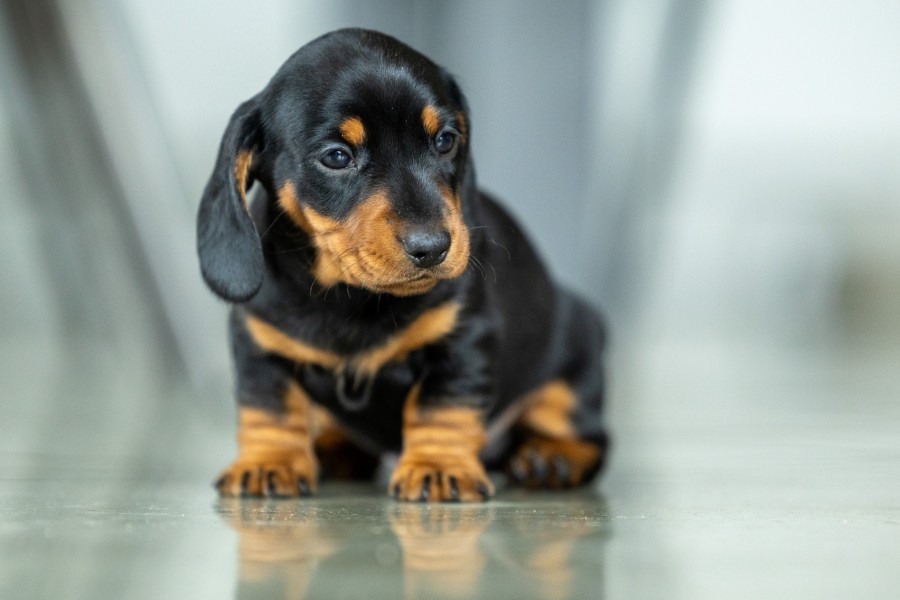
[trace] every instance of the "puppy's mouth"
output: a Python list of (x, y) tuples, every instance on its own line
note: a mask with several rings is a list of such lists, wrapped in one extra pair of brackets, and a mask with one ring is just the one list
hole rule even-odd
[(422, 294), (429, 291), (442, 280), (455, 278), (452, 274), (442, 273), (438, 270), (432, 272), (421, 272), (408, 277), (392, 278), (385, 278), (381, 280), (360, 281), (362, 286), (376, 293), (386, 293), (399, 296), (406, 296)]
[(409, 296), (427, 293), (441, 281), (454, 279), (460, 276), (464, 270), (468, 257), (466, 251), (466, 258), (459, 269), (459, 260), (449, 264), (445, 263), (428, 268), (417, 268), (409, 261), (395, 253), (386, 260), (384, 255), (368, 255), (360, 253), (343, 261), (343, 269), (338, 278), (331, 277), (323, 270), (319, 270), (320, 274), (326, 276), (329, 280), (359, 286), (376, 293), (385, 293), (398, 296)]
[(363, 285), (375, 293), (386, 293), (394, 295), (403, 296), (422, 294), (428, 292), (438, 283), (439, 279), (429, 275), (422, 275), (407, 280), (389, 283), (373, 284)]

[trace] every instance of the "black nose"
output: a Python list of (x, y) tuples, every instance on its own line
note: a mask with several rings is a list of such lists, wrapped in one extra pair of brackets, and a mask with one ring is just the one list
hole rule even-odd
[(448, 253), (451, 243), (451, 238), (448, 232), (441, 230), (414, 230), (407, 233), (400, 241), (405, 251), (417, 267), (426, 268), (437, 265), (444, 261)]

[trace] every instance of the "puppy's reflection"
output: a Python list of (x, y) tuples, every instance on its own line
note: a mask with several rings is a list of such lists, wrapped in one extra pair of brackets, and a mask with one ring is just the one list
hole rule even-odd
[(310, 510), (300, 503), (264, 500), (223, 498), (218, 501), (217, 512), (239, 535), (239, 575), (237, 598), (276, 597), (306, 599), (312, 578), (320, 562), (338, 550), (338, 544), (321, 531), (322, 522), (316, 510)]
[(609, 523), (605, 520), (597, 520), (597, 515), (609, 515), (605, 501), (601, 496), (585, 493), (568, 499), (561, 495), (550, 496), (558, 501), (539, 506), (532, 513), (520, 512), (512, 516), (507, 522), (514, 534), (504, 536), (503, 550), (497, 549), (492, 554), (517, 571), (522, 579), (528, 582), (533, 596), (547, 600), (587, 597), (601, 600), (605, 595), (603, 548), (609, 536)]
[(495, 502), (488, 504), (375, 504), (359, 514), (336, 521), (337, 511), (304, 501), (220, 500), (217, 509), (222, 518), (239, 533), (240, 566), (237, 598), (275, 597), (295, 599), (328, 595), (334, 591), (348, 592), (353, 580), (365, 580), (365, 589), (359, 589), (360, 596), (417, 598), (530, 597), (552, 600), (573, 597), (604, 597), (602, 551), (608, 532), (603, 501), (595, 496), (528, 496), (524, 502)]
[(515, 502), (483, 505), (396, 505), (389, 513), (391, 526), (403, 550), (404, 581), (407, 599), (428, 598), (516, 597), (555, 600), (578, 597), (604, 598), (603, 546), (609, 534), (606, 504), (602, 497), (586, 492), (579, 494), (518, 495)]
[(486, 557), (479, 543), (481, 536), (493, 522), (494, 512), (490, 505), (430, 505), (396, 504), (389, 512), (389, 521), (393, 531), (400, 543), (403, 553), (404, 581), (407, 598), (431, 597), (464, 598), (473, 596), (486, 562)]

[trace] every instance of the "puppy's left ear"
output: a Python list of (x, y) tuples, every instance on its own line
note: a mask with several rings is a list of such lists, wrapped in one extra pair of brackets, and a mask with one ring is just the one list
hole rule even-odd
[(255, 295), (261, 286), (264, 272), (263, 255), (260, 239), (248, 209), (246, 194), (251, 178), (254, 155), (259, 153), (263, 143), (262, 125), (257, 102), (255, 98), (244, 103), (235, 111), (223, 136), (214, 169), (204, 191), (199, 207), (197, 223), (197, 245), (202, 275), (211, 289), (223, 299), (233, 302), (246, 301)]

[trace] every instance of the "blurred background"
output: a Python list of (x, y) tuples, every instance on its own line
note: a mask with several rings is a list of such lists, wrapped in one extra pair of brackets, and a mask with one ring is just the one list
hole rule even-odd
[[(715, 480), (702, 466), (709, 447), (757, 470), (779, 458), (762, 459), (750, 448), (786, 444), (797, 460), (833, 455), (834, 460), (896, 460), (900, 370), (900, 4), (892, 0), (574, 0), (565, 2), (394, 0), (271, 0), (250, 4), (233, 0), (0, 0), (0, 266), (0, 466), (8, 479), (35, 473), (64, 478), (71, 463), (140, 476), (178, 477), (207, 482), (233, 452), (233, 407), (224, 307), (201, 284), (194, 247), (194, 214), (227, 120), (235, 106), (261, 89), (289, 54), (318, 35), (341, 26), (365, 26), (393, 34), (453, 71), (470, 100), (479, 184), (501, 197), (536, 242), (557, 277), (606, 312), (612, 331), (610, 418), (621, 449), (608, 486), (627, 490), (632, 473), (664, 473), (684, 459)], [(805, 446), (789, 442), (798, 431), (827, 431)], [(667, 454), (676, 436), (693, 436), (698, 445)], [(864, 476), (881, 506), (897, 505)], [(656, 492), (677, 499), (678, 489), (661, 486)]]
[[(900, 364), (900, 72), (899, 5), (889, 0), (854, 3), (660, 0), (562, 2), (266, 1), (251, 9), (238, 1), (193, 2), (4, 0), (0, 7), (0, 167), (6, 187), (0, 215), (3, 420), (2, 448), (26, 452), (58, 445), (61, 449), (144, 456), (159, 434), (147, 423), (172, 428), (172, 412), (202, 412), (201, 420), (228, 421), (232, 412), (223, 306), (203, 288), (194, 251), (194, 214), (225, 124), (236, 105), (261, 89), (289, 54), (323, 31), (360, 24), (396, 35), (455, 72), (470, 100), (480, 185), (500, 196), (525, 225), (558, 278), (604, 309), (612, 325), (615, 352), (646, 338), (680, 352), (708, 352), (725, 343), (771, 351), (789, 350)], [(188, 402), (174, 389), (189, 383)]]

